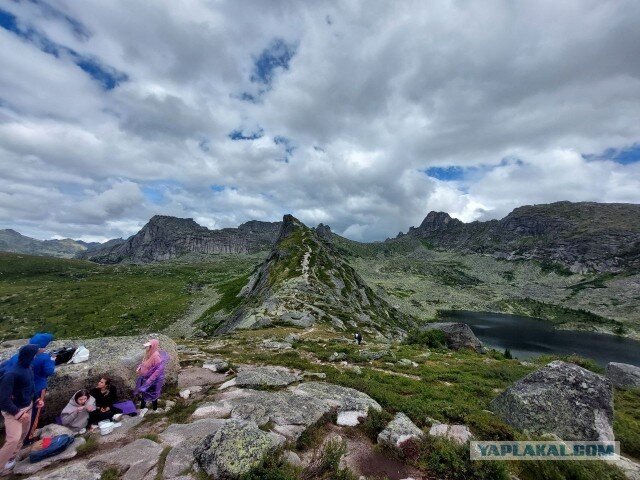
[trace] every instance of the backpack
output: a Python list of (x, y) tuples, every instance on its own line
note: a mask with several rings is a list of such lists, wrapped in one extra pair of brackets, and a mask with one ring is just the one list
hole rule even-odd
[(68, 363), (71, 359), (76, 350), (76, 347), (64, 347), (52, 353), (55, 357), (55, 362), (56, 366), (63, 364)]
[(82, 346), (78, 346), (80, 347), (77, 347), (70, 360), (69, 359), (69, 363), (74, 363), (74, 364), (83, 362), (88, 361), (89, 357), (89, 351), (86, 347)]
[(74, 442), (74, 437), (64, 434), (53, 437), (49, 446), (40, 450), (33, 452), (29, 456), (30, 463), (35, 463), (47, 458), (58, 454), (64, 451), (70, 445)]

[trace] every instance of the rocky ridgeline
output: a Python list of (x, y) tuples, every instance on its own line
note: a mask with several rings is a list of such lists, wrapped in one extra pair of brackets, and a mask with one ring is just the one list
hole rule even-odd
[(85, 242), (68, 238), (64, 239), (40, 240), (25, 236), (11, 229), (0, 230), (0, 251), (18, 253), (66, 258), (72, 258), (82, 253), (102, 247), (113, 245), (124, 240), (119, 239), (111, 240), (105, 244), (101, 244), (96, 242)]
[(244, 300), (228, 320), (221, 314), (216, 330), (217, 334), (239, 329), (254, 328), (280, 323), (304, 327), (309, 327), (320, 321), (330, 324), (337, 330), (361, 330), (370, 334), (388, 334), (392, 336), (401, 335), (404, 328), (408, 328), (413, 320), (390, 305), (375, 294), (349, 264), (345, 261), (327, 238), (326, 227), (320, 227), (320, 234), (315, 230), (307, 227), (290, 215), (285, 215), (276, 244), (267, 259), (254, 273), (240, 294)]
[(557, 262), (575, 272), (608, 272), (637, 271), (640, 267), (640, 205), (628, 204), (610, 204), (587, 202), (556, 202), (558, 203), (519, 207), (502, 219), (483, 222), (464, 223), (443, 212), (430, 212), (419, 227), (412, 227), (406, 235), (422, 238), (440, 248), (487, 254), (510, 260), (524, 259)]
[(121, 243), (86, 252), (80, 257), (100, 263), (111, 264), (124, 262), (143, 263), (172, 259), (188, 253), (207, 254), (230, 253), (252, 253), (270, 249), (276, 239), (281, 226), (279, 222), (269, 222), (251, 221), (243, 224), (236, 228), (228, 228), (217, 230), (210, 230), (197, 224), (193, 219), (186, 219), (156, 215), (136, 234)]

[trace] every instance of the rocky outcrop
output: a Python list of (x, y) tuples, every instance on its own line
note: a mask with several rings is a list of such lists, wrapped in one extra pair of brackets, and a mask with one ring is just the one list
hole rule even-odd
[(121, 398), (129, 398), (132, 390), (135, 386), (136, 368), (142, 359), (144, 351), (143, 344), (152, 336), (159, 339), (161, 349), (167, 351), (171, 357), (165, 376), (167, 384), (176, 383), (179, 369), (179, 361), (177, 347), (174, 341), (163, 335), (138, 335), (140, 336), (108, 337), (92, 339), (55, 341), (50, 346), (50, 350), (69, 345), (84, 345), (90, 352), (90, 356), (87, 362), (76, 364), (64, 364), (57, 367), (55, 375), (50, 379), (46, 405), (42, 415), (43, 423), (53, 421), (55, 416), (61, 411), (75, 392), (84, 388), (93, 388), (102, 375), (107, 375), (116, 387)]
[(163, 449), (161, 445), (153, 441), (146, 439), (140, 439), (132, 442), (121, 448), (94, 457), (88, 462), (87, 466), (89, 470), (102, 472), (112, 468), (118, 470), (120, 480), (138, 480), (154, 477), (157, 464)]
[(420, 330), (426, 331), (429, 330), (441, 330), (444, 334), (449, 348), (457, 350), (462, 349), (471, 349), (481, 353), (484, 351), (482, 344), (477, 338), (469, 326), (463, 323), (449, 322), (437, 322), (425, 324), (420, 326)]
[(622, 389), (631, 389), (640, 388), (640, 367), (628, 364), (611, 362), (607, 365), (606, 376), (615, 387)]
[(232, 386), (255, 388), (278, 387), (282, 387), (298, 381), (302, 380), (302, 376), (298, 373), (284, 367), (272, 366), (240, 366), (236, 378), (226, 383), (223, 387), (226, 388)]
[(560, 361), (554, 361), (543, 368), (521, 379), (492, 401), (489, 408), (507, 423), (518, 429), (535, 434), (554, 434), (564, 440), (601, 441), (615, 440), (612, 426), (613, 418), (613, 394), (611, 382), (604, 377), (578, 366)]
[(556, 262), (576, 272), (594, 271), (603, 272), (637, 271), (640, 267), (640, 205), (586, 202), (574, 203), (565, 201), (548, 204), (518, 207), (503, 219), (484, 222), (463, 223), (443, 212), (430, 212), (419, 227), (410, 229), (407, 235), (424, 239), (437, 247), (463, 251), (489, 254), (509, 260), (524, 259), (533, 259), (545, 262)]
[(403, 413), (399, 411), (393, 419), (379, 434), (377, 438), (378, 445), (379, 444), (387, 445), (396, 448), (401, 448), (402, 444), (408, 440), (417, 439), (423, 436), (425, 434)]
[(413, 320), (390, 305), (376, 294), (344, 259), (331, 243), (290, 215), (285, 215), (277, 242), (267, 259), (254, 273), (240, 293), (243, 300), (231, 315), (219, 313), (217, 318), (206, 319), (206, 323), (215, 325), (214, 334), (227, 333), (236, 329), (258, 328), (275, 323), (283, 323), (306, 328), (318, 322), (325, 322), (335, 327), (353, 330), (374, 331), (398, 336), (403, 328), (407, 328)]
[(133, 263), (145, 263), (172, 259), (188, 253), (207, 254), (230, 253), (251, 253), (270, 249), (276, 240), (281, 226), (280, 222), (270, 222), (250, 221), (235, 228), (228, 228), (217, 230), (210, 230), (197, 224), (193, 219), (187, 219), (156, 215), (136, 234), (119, 244), (112, 245), (86, 252), (81, 257), (100, 263), (111, 264), (124, 262)]
[(268, 432), (261, 431), (254, 423), (239, 420), (229, 420), (216, 432), (204, 438), (197, 446), (194, 451), (195, 460), (203, 471), (217, 479), (226, 480), (236, 479), (258, 465), (265, 456), (274, 450), (284, 442), (284, 437)]
[(460, 445), (464, 444), (472, 439), (473, 435), (467, 426), (463, 425), (452, 425), (437, 423), (438, 424), (432, 425), (429, 431), (429, 435), (436, 437), (441, 437), (446, 438)]

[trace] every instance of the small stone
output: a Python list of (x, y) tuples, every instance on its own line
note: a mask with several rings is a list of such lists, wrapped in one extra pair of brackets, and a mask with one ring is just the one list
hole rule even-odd
[(459, 444), (463, 444), (472, 439), (474, 437), (466, 425), (462, 425), (437, 424), (432, 426), (429, 432), (429, 435), (434, 436), (438, 436), (447, 438)]
[(402, 443), (406, 442), (408, 440), (422, 437), (425, 434), (403, 413), (399, 411), (394, 418), (378, 436), (377, 440), (379, 444), (383, 444), (398, 448), (400, 448)]
[(179, 396), (184, 399), (188, 399), (191, 394), (191, 390), (187, 389), (186, 389), (179, 391)]
[(346, 358), (347, 357), (346, 353), (342, 352), (333, 352), (329, 358), (328, 359), (329, 362), (337, 362), (342, 360)]
[(367, 416), (367, 412), (363, 411), (343, 411), (338, 413), (337, 418), (336, 424), (339, 426), (356, 426), (360, 423), (359, 419)]

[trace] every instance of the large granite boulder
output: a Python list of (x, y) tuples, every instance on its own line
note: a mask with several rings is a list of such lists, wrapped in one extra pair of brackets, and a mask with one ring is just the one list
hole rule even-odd
[(606, 376), (616, 388), (629, 389), (640, 388), (640, 367), (628, 364), (611, 362), (607, 366)]
[(57, 367), (55, 375), (50, 378), (46, 406), (42, 414), (42, 424), (53, 421), (55, 416), (59, 414), (74, 393), (83, 388), (93, 388), (100, 377), (105, 375), (112, 379), (122, 399), (130, 398), (131, 392), (135, 386), (136, 368), (142, 359), (144, 351), (143, 345), (151, 336), (159, 339), (161, 349), (166, 351), (171, 357), (165, 376), (167, 384), (176, 384), (179, 368), (178, 350), (175, 342), (165, 335), (153, 335), (127, 336), (121, 337), (105, 337), (93, 339), (75, 340), (63, 340), (52, 342), (48, 350), (52, 351), (63, 346), (75, 346), (84, 345), (90, 352), (90, 359), (86, 362), (75, 364), (64, 364)]
[(484, 348), (471, 329), (467, 324), (452, 322), (438, 322), (421, 325), (420, 328), (422, 331), (433, 330), (439, 330), (444, 333), (448, 347), (455, 350), (464, 349), (471, 349), (480, 353), (484, 353)]
[(295, 372), (285, 367), (275, 366), (250, 366), (249, 365), (239, 367), (236, 378), (225, 383), (219, 388), (223, 389), (233, 386), (253, 388), (283, 387), (295, 382), (302, 380), (302, 376), (297, 372)]
[[(88, 462), (87, 466), (90, 470), (102, 472), (107, 469), (114, 468), (119, 472), (121, 480), (138, 480), (148, 478), (149, 474), (155, 471), (158, 462), (163, 449), (161, 445), (148, 439), (138, 439), (128, 445), (94, 457)], [(151, 478), (156, 475), (154, 473)]]
[(377, 440), (378, 444), (386, 445), (396, 448), (401, 448), (402, 444), (407, 441), (413, 439), (418, 439), (424, 435), (421, 429), (416, 426), (404, 413), (399, 412), (387, 426), (379, 434)]
[(64, 466), (53, 471), (48, 470), (37, 475), (28, 476), (28, 480), (99, 480), (101, 476), (101, 473), (87, 469), (86, 461), (82, 461), (69, 464), (65, 464)]
[(273, 433), (261, 431), (255, 423), (238, 420), (230, 420), (213, 434), (206, 437), (198, 444), (194, 451), (194, 457), (200, 468), (213, 477), (221, 480), (234, 479), (238, 478), (259, 464), (266, 455), (273, 451), (285, 441), (284, 437)]
[(576, 365), (555, 360), (543, 368), (524, 377), (506, 390), (491, 402), (490, 408), (507, 423), (518, 429), (535, 434), (554, 434), (564, 440), (591, 441), (609, 441), (614, 440), (612, 425), (613, 419), (613, 391), (611, 383), (605, 377), (589, 371)]

